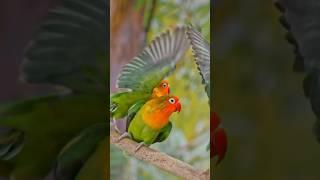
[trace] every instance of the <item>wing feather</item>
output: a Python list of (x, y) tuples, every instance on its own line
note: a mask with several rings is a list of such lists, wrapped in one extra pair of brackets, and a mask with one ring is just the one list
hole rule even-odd
[(187, 49), (189, 45), (188, 40), (186, 36), (186, 27), (177, 27), (173, 32), (167, 31), (154, 39), (141, 53), (134, 58), (127, 64), (123, 68), (118, 78), (117, 83), (117, 88), (127, 88), (133, 90), (138, 90), (142, 91), (151, 92), (154, 87), (163, 79), (171, 73), (174, 69), (176, 64), (182, 57)]

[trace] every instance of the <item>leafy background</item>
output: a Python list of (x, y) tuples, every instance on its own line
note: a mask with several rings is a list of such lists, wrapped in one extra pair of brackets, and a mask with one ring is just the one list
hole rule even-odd
[[(206, 151), (206, 147), (209, 141), (209, 127), (210, 129), (208, 98), (201, 83), (201, 78), (194, 62), (191, 51), (188, 51), (183, 59), (179, 63), (175, 72), (168, 78), (171, 85), (171, 93), (178, 96), (182, 104), (182, 109), (181, 113), (172, 115), (171, 118), (174, 128), (169, 137), (165, 142), (152, 145), (151, 147), (157, 149), (185, 162), (189, 163), (197, 168), (204, 170), (208, 168), (210, 164), (209, 160), (210, 156), (209, 151)], [(201, 31), (208, 40), (210, 37), (210, 11), (209, 0), (194, 1), (190, 0), (185, 1), (181, 0), (157, 0), (154, 11), (152, 11), (153, 1), (138, 0), (133, 4), (134, 10), (142, 12), (143, 16), (143, 24), (148, 25), (150, 14), (153, 13), (153, 17), (150, 24), (150, 28), (146, 35), (146, 41), (149, 42), (155, 37), (169, 28), (173, 28), (179, 25), (184, 25), (191, 23), (201, 28)], [(177, 179), (177, 178), (150, 165), (130, 157), (124, 154), (112, 145), (110, 149), (111, 165), (111, 179)], [(110, 78), (117, 77), (117, 73), (112, 73)], [(111, 58), (111, 68), (113, 62)], [(120, 35), (125, 37), (125, 34)], [(111, 18), (111, 24), (113, 23)]]
[(308, 101), (304, 96), (302, 86), (303, 74), (294, 73), (292, 69), (294, 59), (293, 48), (285, 39), (285, 30), (278, 21), (280, 14), (273, 5), (273, 1), (257, 1), (253, 0), (241, 1), (222, 0), (224, 1), (216, 1), (214, 9), (214, 27), (212, 31), (213, 41), (214, 67), (214, 85), (215, 99), (214, 103), (229, 137), (229, 146), (227, 155), (221, 165), (216, 170), (216, 179), (252, 179), (267, 180), (272, 179), (276, 180), (289, 179), (298, 180), (302, 179), (315, 180), (320, 178), (318, 164), (320, 158), (320, 147), (316, 140), (312, 130), (315, 119)]

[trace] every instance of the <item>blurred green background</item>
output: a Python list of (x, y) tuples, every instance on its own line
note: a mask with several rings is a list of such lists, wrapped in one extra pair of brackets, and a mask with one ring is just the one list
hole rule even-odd
[(303, 75), (292, 71), (294, 57), (293, 52), (293, 47), (287, 43), (284, 37), (285, 31), (278, 21), (279, 13), (273, 5), (273, 1), (263, 1), (249, 0), (243, 1), (219, 0), (214, 6), (214, 27), (211, 31), (213, 39), (214, 69), (210, 72), (214, 72), (214, 93), (215, 99), (214, 103), (229, 137), (229, 147), (226, 157), (222, 163), (216, 170), (216, 178), (221, 180), (228, 179), (281, 180), (285, 179), (296, 180), (316, 180), (320, 179), (318, 163), (320, 159), (320, 146), (313, 135), (312, 128), (315, 118), (308, 101), (304, 96), (302, 86)]
[[(168, 139), (162, 143), (156, 143), (150, 147), (166, 153), (176, 158), (186, 162), (199, 169), (205, 170), (209, 168), (210, 164), (210, 152), (205, 149), (209, 141), (210, 116), (209, 111), (208, 98), (201, 83), (201, 78), (195, 64), (191, 51), (189, 50), (177, 66), (177, 68), (172, 75), (168, 78), (171, 90), (171, 94), (178, 96), (182, 105), (182, 110), (180, 114), (175, 113), (170, 117), (174, 127)], [(133, 6), (132, 10), (142, 15), (141, 23), (143, 27), (141, 33), (145, 33), (144, 42), (140, 44), (141, 49), (144, 45), (152, 40), (156, 36), (168, 29), (172, 29), (179, 25), (184, 25), (191, 23), (201, 28), (201, 31), (209, 41), (210, 35), (210, 11), (209, 0), (193, 1), (195, 0), (160, 0), (156, 1), (138, 0), (131, 4), (119, 5), (122, 1), (111, 1), (111, 13), (114, 8), (126, 6)], [(166, 179), (179, 179), (148, 164), (142, 162), (126, 155), (114, 146), (111, 146), (110, 152), (111, 164), (111, 179), (117, 180), (122, 179), (144, 179), (148, 180), (157, 179), (161, 180)], [(116, 78), (120, 69), (116, 71), (112, 71), (120, 62), (127, 61), (137, 54), (132, 53), (128, 59), (111, 59), (111, 80)], [(130, 35), (130, 32), (122, 31), (118, 30), (117, 35), (122, 37)], [(115, 51), (111, 51), (111, 58), (117, 56)], [(111, 49), (115, 48), (112, 43), (114, 35), (111, 35)], [(114, 23), (114, 19), (111, 14), (111, 30)], [(132, 23), (132, 21), (122, 23), (122, 26), (126, 26), (126, 23)], [(111, 89), (115, 92), (114, 84), (111, 84)], [(126, 50), (124, 45), (121, 52), (123, 54)], [(117, 42), (115, 46), (119, 45)]]

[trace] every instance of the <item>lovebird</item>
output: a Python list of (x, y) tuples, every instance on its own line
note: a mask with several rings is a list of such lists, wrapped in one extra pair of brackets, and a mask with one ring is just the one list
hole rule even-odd
[(110, 110), (111, 118), (115, 120), (126, 117), (128, 113), (129, 108), (139, 101), (141, 102), (145, 102), (151, 98), (167, 95), (170, 93), (170, 89), (168, 81), (164, 80), (175, 68), (176, 64), (182, 57), (189, 46), (188, 40), (186, 37), (186, 27), (176, 27), (173, 32), (167, 31), (154, 39), (143, 51), (127, 64), (123, 68), (117, 81), (117, 88), (126, 89), (126, 91), (112, 94), (110, 98)]
[(157, 142), (161, 142), (165, 140), (169, 135), (171, 131), (172, 127), (172, 123), (169, 121), (169, 117), (175, 112), (181, 112), (181, 105), (177, 96), (161, 96), (161, 97), (153, 98), (145, 103), (140, 101), (131, 107), (128, 114), (127, 121), (127, 133), (125, 133), (120, 136), (118, 141), (125, 137), (129, 136), (130, 138), (139, 143), (135, 150), (136, 151), (143, 145), (148, 146)]

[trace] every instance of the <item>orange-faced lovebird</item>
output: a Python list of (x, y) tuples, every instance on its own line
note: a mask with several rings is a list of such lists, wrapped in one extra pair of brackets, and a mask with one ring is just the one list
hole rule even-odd
[(129, 109), (128, 119), (127, 124), (127, 128), (128, 132), (120, 136), (119, 141), (124, 137), (129, 136), (135, 141), (141, 143), (136, 147), (136, 151), (143, 145), (149, 146), (150, 145), (157, 142), (161, 142), (165, 140), (169, 135), (172, 129), (172, 125), (169, 119), (172, 113), (181, 111), (181, 105), (177, 96), (161, 96), (163, 97), (153, 98), (145, 103), (140, 102), (137, 103)]

